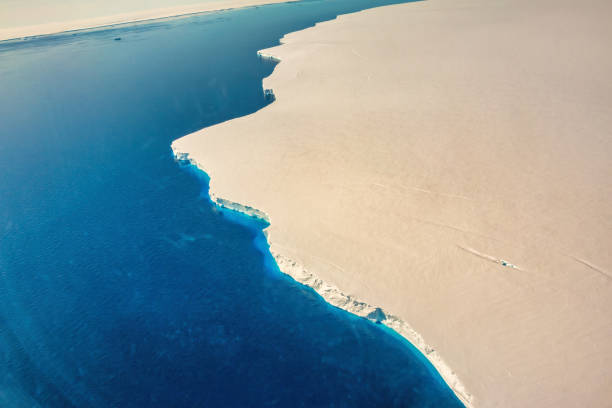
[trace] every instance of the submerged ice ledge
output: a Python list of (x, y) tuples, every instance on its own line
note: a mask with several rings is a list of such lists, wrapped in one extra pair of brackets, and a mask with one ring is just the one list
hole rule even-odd
[[(263, 232), (267, 242), (267, 247), (280, 271), (289, 276), (299, 283), (308, 286), (317, 292), (327, 303), (358, 316), (386, 326), (410, 342), (429, 362), (438, 372), (446, 383), (467, 408), (473, 407), (473, 397), (465, 388), (455, 373), (444, 361), (438, 352), (426, 342), (422, 336), (405, 321), (381, 308), (369, 304), (341, 291), (338, 287), (323, 280), (299, 263), (282, 254), (272, 250), (272, 242), (270, 234), (267, 228), (271, 223), (269, 216), (265, 212), (248, 205), (239, 203), (217, 196), (212, 189), (211, 183), (208, 195), (212, 203), (223, 209), (234, 211), (263, 221), (266, 225)], [(206, 174), (205, 167), (189, 156), (189, 152), (178, 150), (177, 145), (173, 143), (172, 150), (176, 160), (187, 163)], [(277, 57), (270, 57), (275, 60), (280, 61)]]

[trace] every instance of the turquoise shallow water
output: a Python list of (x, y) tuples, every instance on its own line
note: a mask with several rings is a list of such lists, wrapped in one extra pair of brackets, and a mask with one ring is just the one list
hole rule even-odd
[(207, 179), (202, 173), (175, 161), (169, 146), (173, 140), (197, 129), (252, 112), (266, 105), (260, 81), (272, 71), (273, 63), (258, 59), (255, 51), (275, 45), (284, 33), (295, 31), (342, 13), (393, 2), (367, 0), (326, 0), (251, 8), (87, 33), (47, 37), (32, 41), (0, 44), (0, 358), (0, 407), (329, 407), (427, 407), (462, 406), (436, 372), (410, 344), (376, 324), (328, 305), (315, 293), (267, 264), (261, 237), (262, 223), (216, 209), (207, 196)]

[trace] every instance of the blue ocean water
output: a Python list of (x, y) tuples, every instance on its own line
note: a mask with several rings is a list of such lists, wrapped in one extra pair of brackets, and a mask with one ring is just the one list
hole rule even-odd
[(275, 45), (283, 34), (301, 29), (339, 14), (400, 1), (368, 0), (318, 0), (233, 10), (93, 32), (47, 37), (29, 41), (0, 44), (0, 407), (428, 407), (462, 406), (428, 362), (410, 344), (383, 327), (330, 306), (313, 291), (270, 267), (261, 251), (261, 227), (257, 222), (237, 222), (206, 199), (207, 178), (173, 160), (170, 142), (194, 130), (258, 110), (266, 105), (260, 81), (273, 70), (273, 63), (259, 59), (255, 51)]

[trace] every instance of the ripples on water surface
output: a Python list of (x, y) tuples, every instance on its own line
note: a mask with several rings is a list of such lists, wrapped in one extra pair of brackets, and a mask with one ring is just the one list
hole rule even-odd
[(275, 45), (282, 35), (343, 13), (393, 1), (333, 0), (276, 5), (215, 13), (110, 30), (42, 38), (32, 41), (0, 44), (0, 402), (1, 407), (91, 407), (432, 406), (439, 407), (460, 405), (441, 379), (409, 344), (376, 325), (327, 305), (315, 292), (264, 266), (263, 256), (252, 243), (262, 227), (232, 223), (200, 194), (207, 181), (174, 162), (169, 145), (176, 138), (203, 127), (252, 112), (265, 106), (260, 80), (271, 73), (274, 64), (258, 59), (255, 51)]

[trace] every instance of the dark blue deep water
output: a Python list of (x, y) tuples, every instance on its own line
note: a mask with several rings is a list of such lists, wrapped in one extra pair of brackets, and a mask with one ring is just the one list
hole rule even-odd
[(262, 226), (235, 223), (206, 199), (207, 180), (174, 160), (170, 147), (171, 141), (195, 130), (260, 109), (266, 105), (260, 81), (272, 71), (273, 63), (256, 58), (256, 50), (276, 45), (282, 35), (344, 13), (395, 1), (373, 0), (328, 0), (276, 5), (207, 14), (109, 30), (57, 36), (0, 45), (0, 407), (312, 407), (448, 407), (461, 405), (431, 366), (412, 346), (385, 328), (327, 305), (317, 294), (264, 264), (264, 256), (254, 244)]

